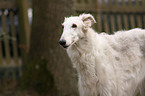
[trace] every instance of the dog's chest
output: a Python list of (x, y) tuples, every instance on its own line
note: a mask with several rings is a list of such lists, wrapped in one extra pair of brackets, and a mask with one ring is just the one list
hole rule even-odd
[(71, 53), (70, 55), (68, 51), (69, 56), (71, 59), (76, 69), (77, 69), (79, 80), (80, 81), (82, 86), (84, 86), (82, 87), (87, 89), (85, 90), (89, 90), (93, 91), (94, 89), (94, 92), (96, 88), (96, 84), (98, 80), (97, 79), (96, 73), (95, 70), (95, 65), (96, 67), (95, 61), (95, 57), (93, 53), (89, 53), (83, 52), (83, 53), (79, 51), (77, 52), (78, 51), (73, 51), (72, 53), (72, 49), (70, 53)]

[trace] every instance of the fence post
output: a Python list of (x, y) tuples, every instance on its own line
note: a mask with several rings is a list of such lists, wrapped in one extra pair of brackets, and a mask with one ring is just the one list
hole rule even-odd
[(19, 30), (20, 34), (20, 38), (21, 38), (19, 47), (21, 48), (22, 59), (24, 64), (26, 64), (26, 53), (28, 52), (29, 44), (30, 31), (30, 27), (28, 19), (28, 1), (26, 0), (16, 0), (17, 4), (18, 12), (19, 28), (21, 28)]

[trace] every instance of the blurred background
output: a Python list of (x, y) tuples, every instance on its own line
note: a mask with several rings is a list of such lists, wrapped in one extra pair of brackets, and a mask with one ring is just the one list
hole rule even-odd
[(78, 96), (77, 78), (77, 74), (71, 63), (64, 49), (59, 46), (58, 42), (62, 32), (61, 24), (65, 16), (78, 15), (82, 13), (91, 13), (95, 18), (98, 24), (94, 24), (93, 27), (98, 33), (103, 32), (110, 34), (118, 30), (127, 30), (133, 28), (145, 28), (145, 0), (0, 0), (0, 96)]

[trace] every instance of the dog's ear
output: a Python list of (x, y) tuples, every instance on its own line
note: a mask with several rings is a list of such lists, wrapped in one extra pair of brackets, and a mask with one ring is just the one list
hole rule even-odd
[(82, 14), (78, 17), (80, 17), (84, 23), (86, 28), (93, 26), (91, 25), (97, 22), (95, 20), (94, 17), (90, 14)]

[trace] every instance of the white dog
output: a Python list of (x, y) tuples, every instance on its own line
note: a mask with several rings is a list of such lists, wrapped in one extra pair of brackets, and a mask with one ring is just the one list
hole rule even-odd
[(67, 51), (68, 54), (72, 62), (78, 73), (78, 75), (79, 81), (78, 79), (79, 90), (80, 96), (136, 96), (140, 89), (140, 95), (145, 96), (145, 81), (144, 83), (145, 77), (145, 30), (140, 29), (138, 28), (127, 31), (121, 31), (117, 32), (113, 35), (103, 34), (98, 34), (91, 28), (90, 28), (93, 23), (95, 23), (95, 21), (92, 15), (88, 14), (83, 14), (79, 16), (73, 16), (65, 19), (64, 23), (62, 25), (64, 26), (63, 33), (59, 42)]

